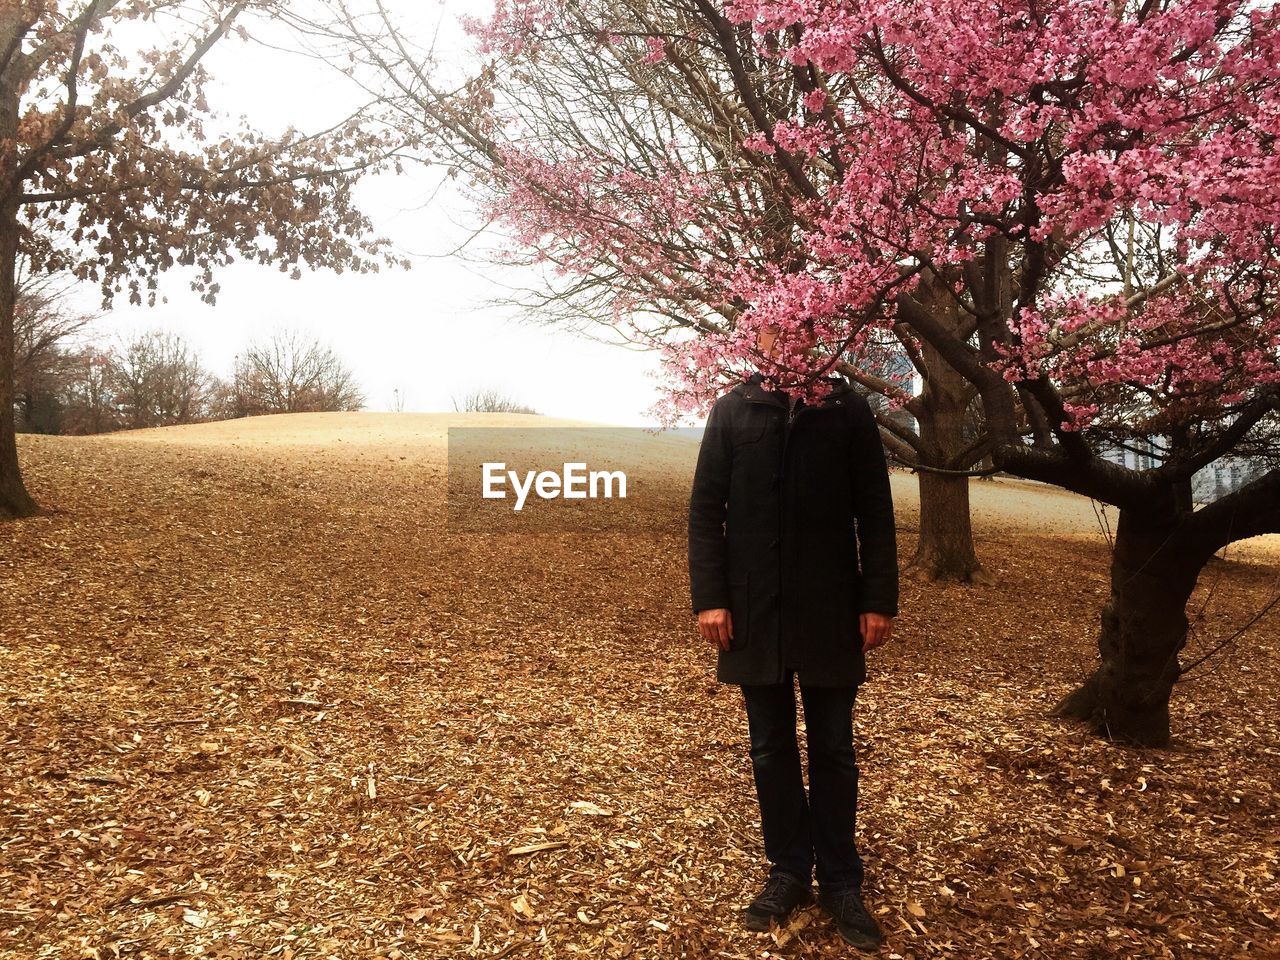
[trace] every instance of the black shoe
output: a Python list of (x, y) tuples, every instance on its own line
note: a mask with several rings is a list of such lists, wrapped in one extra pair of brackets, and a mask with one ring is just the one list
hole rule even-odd
[(859, 888), (851, 887), (828, 892), (819, 890), (819, 903), (835, 920), (838, 932), (844, 941), (859, 950), (874, 950), (882, 944), (882, 934), (875, 920), (871, 917), (862, 901)]
[(771, 920), (782, 921), (798, 906), (812, 902), (812, 895), (809, 883), (792, 874), (779, 873), (770, 875), (762, 890), (744, 912), (744, 923), (747, 929), (759, 932), (769, 930)]

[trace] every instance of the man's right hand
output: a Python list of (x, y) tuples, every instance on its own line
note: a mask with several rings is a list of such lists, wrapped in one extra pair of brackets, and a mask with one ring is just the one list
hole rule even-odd
[(718, 608), (698, 611), (698, 626), (701, 636), (709, 642), (716, 645), (722, 650), (728, 650), (733, 635), (731, 614), (728, 609)]

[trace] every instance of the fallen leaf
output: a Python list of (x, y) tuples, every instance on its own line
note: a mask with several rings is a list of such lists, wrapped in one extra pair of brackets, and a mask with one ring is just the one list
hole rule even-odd
[(608, 817), (614, 815), (612, 810), (602, 808), (592, 802), (578, 800), (580, 801), (574, 801), (570, 804), (570, 808), (583, 815)]

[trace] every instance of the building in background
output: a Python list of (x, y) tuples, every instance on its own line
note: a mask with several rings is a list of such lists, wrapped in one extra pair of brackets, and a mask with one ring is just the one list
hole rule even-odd
[[(1266, 468), (1261, 464), (1241, 457), (1224, 457), (1198, 471), (1192, 478), (1192, 499), (1198, 503), (1209, 503), (1233, 492), (1262, 474)], [(1136, 440), (1123, 447), (1115, 447), (1103, 452), (1103, 456), (1108, 460), (1124, 467), (1136, 470), (1154, 469), (1162, 463), (1160, 450), (1164, 437), (1153, 440)]]

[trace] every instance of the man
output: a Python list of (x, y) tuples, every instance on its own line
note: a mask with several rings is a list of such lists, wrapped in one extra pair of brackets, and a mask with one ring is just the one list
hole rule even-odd
[[(770, 875), (745, 913), (746, 927), (761, 931), (812, 899), (810, 880), (816, 868), (820, 904), (832, 916), (842, 937), (856, 948), (875, 949), (882, 933), (862, 902), (863, 865), (855, 841), (858, 772), (852, 736), (852, 713), (858, 685), (866, 680), (865, 653), (890, 639), (898, 600), (896, 529), (884, 450), (870, 405), (840, 378), (829, 378), (831, 393), (814, 405), (768, 387), (759, 372), (718, 399), (710, 411), (696, 466), (689, 512), (689, 569), (693, 607), (701, 636), (717, 648), (717, 681), (741, 686), (748, 720), (751, 759)], [(796, 736), (795, 679), (799, 682), (807, 732), (809, 791), (806, 797)], [(776, 359), (785, 356), (781, 330), (766, 327), (756, 341), (763, 355)], [(812, 337), (801, 335), (801, 346), (812, 346)]]

